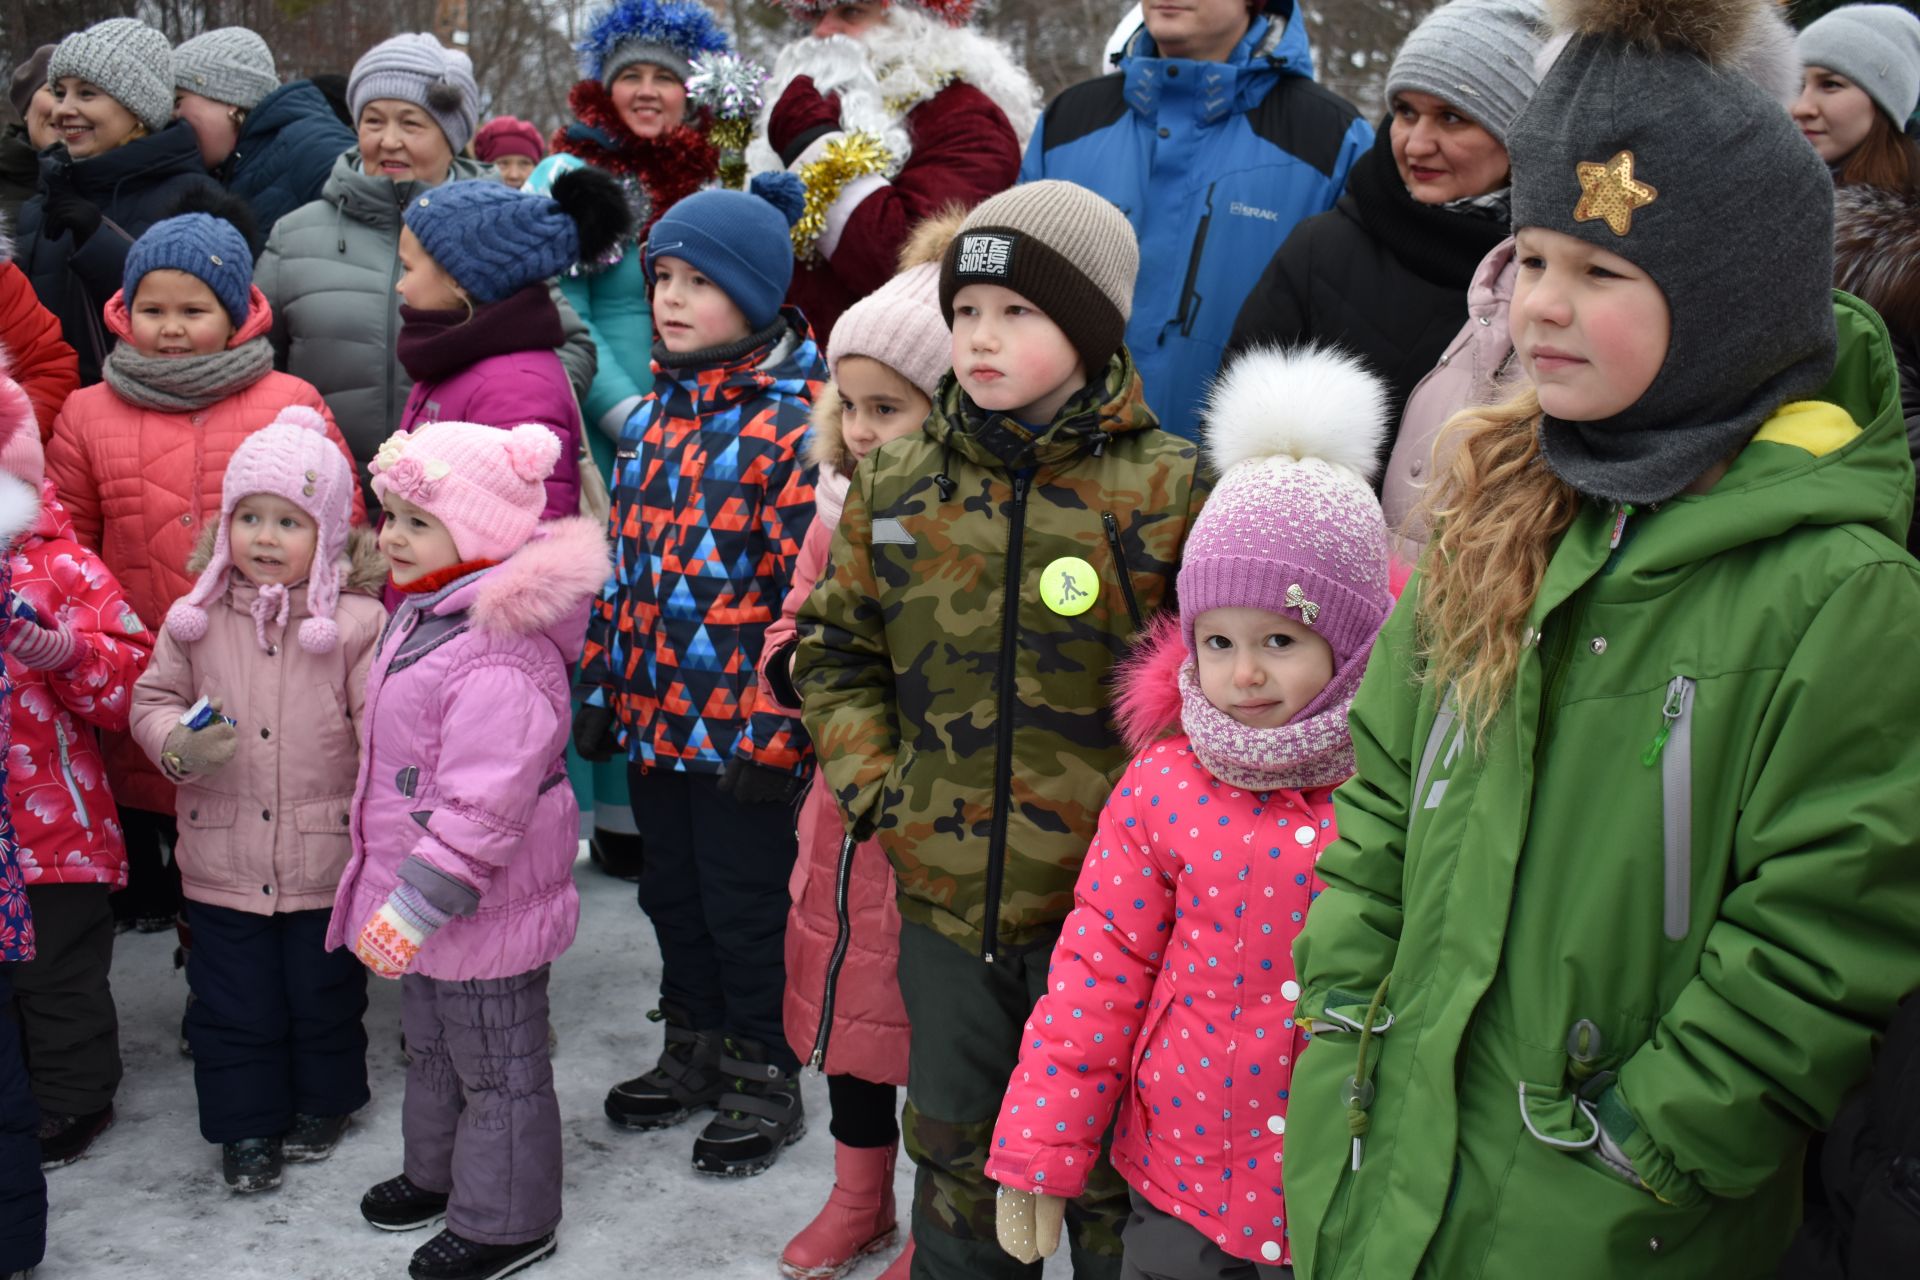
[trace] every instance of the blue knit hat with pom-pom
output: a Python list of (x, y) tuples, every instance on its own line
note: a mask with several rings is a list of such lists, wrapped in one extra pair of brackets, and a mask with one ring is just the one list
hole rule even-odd
[(623, 69), (642, 62), (665, 67), (684, 82), (692, 75), (691, 62), (699, 56), (730, 51), (730, 41), (706, 6), (694, 0), (620, 0), (598, 15), (577, 49), (583, 73), (609, 87)]
[(782, 170), (754, 176), (748, 193), (723, 188), (703, 190), (678, 202), (655, 223), (646, 243), (645, 273), (651, 285), (656, 258), (677, 257), (720, 287), (757, 332), (773, 324), (791, 282), (794, 260), (790, 230), (804, 211), (805, 187), (797, 177)]
[(430, 257), (479, 304), (495, 303), (533, 284), (559, 274), (578, 262), (596, 260), (631, 229), (631, 213), (616, 181), (600, 170), (580, 167), (554, 180), (551, 196), (518, 191), (499, 182), (485, 179), (452, 182), (414, 197), (405, 208), (403, 219)]

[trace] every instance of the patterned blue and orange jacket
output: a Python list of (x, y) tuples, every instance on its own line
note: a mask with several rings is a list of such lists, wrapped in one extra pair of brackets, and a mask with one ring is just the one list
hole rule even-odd
[(707, 365), (672, 365), (656, 341), (653, 390), (624, 425), (616, 461), (611, 522), (615, 567), (589, 624), (581, 682), (615, 709), (622, 743), (633, 760), (664, 769), (718, 774), (734, 753), (770, 767), (798, 770), (807, 750), (800, 719), (757, 707), (756, 671), (766, 630), (777, 617), (814, 509), (813, 478), (803, 450), (812, 404), (826, 383), (826, 365), (802, 315), (788, 307), (785, 333), (738, 356)]

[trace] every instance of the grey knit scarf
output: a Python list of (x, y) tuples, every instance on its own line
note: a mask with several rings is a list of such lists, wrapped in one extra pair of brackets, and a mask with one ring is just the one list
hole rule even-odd
[(124, 341), (116, 346), (103, 363), (103, 378), (122, 399), (142, 409), (164, 412), (191, 412), (213, 404), (255, 383), (273, 369), (273, 353), (269, 340), (264, 335), (226, 350), (204, 356), (146, 357)]

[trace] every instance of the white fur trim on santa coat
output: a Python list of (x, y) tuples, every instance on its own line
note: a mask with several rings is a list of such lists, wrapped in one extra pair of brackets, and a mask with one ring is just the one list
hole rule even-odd
[(1040, 90), (1002, 43), (969, 28), (953, 29), (916, 8), (894, 5), (883, 22), (858, 37), (803, 37), (788, 44), (778, 55), (746, 158), (750, 172), (776, 171), (785, 167), (766, 139), (769, 118), (786, 87), (799, 76), (810, 76), (820, 93), (840, 96), (842, 129), (877, 135), (895, 160), (890, 178), (911, 156), (912, 144), (904, 123), (906, 114), (954, 81), (965, 81), (989, 97), (1006, 115), (1023, 152), (1038, 121), (1042, 104)]

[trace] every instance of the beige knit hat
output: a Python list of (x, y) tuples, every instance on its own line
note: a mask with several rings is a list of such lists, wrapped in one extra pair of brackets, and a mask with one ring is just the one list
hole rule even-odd
[(1123, 345), (1140, 259), (1134, 230), (1116, 206), (1085, 188), (1066, 181), (1044, 180), (1012, 188), (981, 203), (969, 214), (942, 261), (939, 305), (948, 324), (952, 323), (954, 295), (967, 283), (1002, 285), (1030, 300), (1068, 335), (1090, 376), (1096, 376)]

